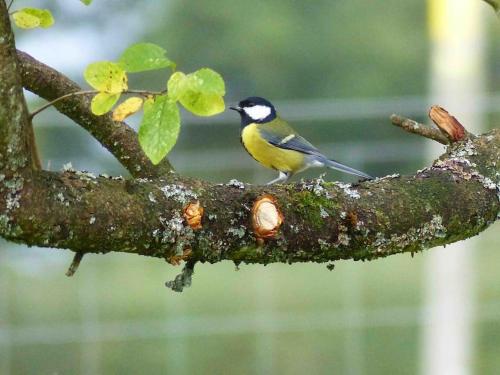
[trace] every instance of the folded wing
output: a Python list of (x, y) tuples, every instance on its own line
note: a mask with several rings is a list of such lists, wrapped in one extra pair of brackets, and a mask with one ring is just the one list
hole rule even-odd
[(319, 156), (323, 156), (320, 151), (304, 138), (298, 134), (284, 121), (278, 118), (277, 119), (267, 124), (263, 124), (258, 127), (261, 135), (266, 141), (275, 146), (283, 149), (292, 150), (307, 154)]

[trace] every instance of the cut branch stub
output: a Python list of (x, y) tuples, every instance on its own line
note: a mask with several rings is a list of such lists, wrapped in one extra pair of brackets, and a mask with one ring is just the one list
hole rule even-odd
[(184, 209), (184, 217), (188, 225), (194, 230), (201, 229), (202, 225), (201, 223), (204, 212), (204, 208), (201, 206), (199, 200), (193, 203), (189, 203)]
[(273, 238), (276, 234), (283, 221), (283, 216), (277, 205), (276, 199), (268, 193), (257, 198), (252, 207), (252, 224), (254, 232), (258, 242), (262, 243), (264, 239)]
[(451, 115), (443, 108), (439, 106), (435, 105), (430, 108), (429, 115), (430, 118), (447, 137), (451, 142), (456, 142), (465, 139), (467, 133), (465, 129), (459, 121), (455, 117)]

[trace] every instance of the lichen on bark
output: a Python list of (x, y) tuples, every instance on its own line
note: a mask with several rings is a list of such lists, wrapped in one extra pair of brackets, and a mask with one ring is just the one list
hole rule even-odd
[[(20, 230), (7, 238), (33, 245), (67, 248), (80, 252), (98, 252), (121, 251), (168, 259), (181, 256), (189, 249), (189, 259), (213, 263), (226, 259), (241, 262), (255, 263), (315, 261), (326, 262), (342, 259), (368, 260), (402, 252), (413, 252), (470, 237), (480, 232), (497, 219), (500, 203), (498, 197), (499, 181), (499, 131), (495, 130), (488, 134), (455, 144), (431, 166), (411, 176), (396, 175), (351, 185), (324, 181), (320, 178), (288, 185), (235, 187), (231, 184), (216, 184), (178, 177), (174, 180), (154, 179), (116, 179), (72, 171), (56, 172), (37, 172), (24, 186), (14, 218)], [(284, 221), (274, 235), (259, 242), (253, 227), (251, 210), (254, 202), (265, 194), (275, 198)], [(205, 210), (198, 229), (194, 230), (184, 216), (186, 205), (197, 201)]]

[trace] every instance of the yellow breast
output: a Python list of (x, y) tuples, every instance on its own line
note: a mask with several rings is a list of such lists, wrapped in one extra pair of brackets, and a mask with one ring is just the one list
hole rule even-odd
[(273, 169), (284, 172), (296, 172), (302, 169), (304, 164), (304, 155), (296, 151), (283, 149), (272, 145), (259, 135), (258, 124), (251, 124), (244, 127), (241, 133), (241, 140), (248, 153), (256, 160), (264, 166)]

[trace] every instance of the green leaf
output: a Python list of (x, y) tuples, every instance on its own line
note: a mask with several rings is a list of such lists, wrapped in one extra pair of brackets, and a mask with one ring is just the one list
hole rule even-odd
[(157, 45), (150, 43), (138, 43), (129, 47), (124, 51), (119, 60), (120, 65), (128, 72), (139, 72), (158, 69), (175, 66), (176, 65), (165, 56), (166, 50)]
[(94, 96), (91, 102), (91, 111), (96, 115), (102, 115), (110, 111), (111, 109), (116, 103), (120, 97), (121, 93), (112, 93), (100, 92)]
[(205, 94), (213, 94), (221, 96), (225, 96), (225, 86), (224, 81), (220, 75), (216, 72), (211, 69), (207, 68), (202, 68), (195, 72), (188, 75), (189, 82), (190, 88), (196, 90)]
[(179, 110), (175, 102), (167, 95), (162, 95), (152, 99), (148, 99), (144, 104), (144, 115), (139, 130), (139, 141), (142, 148), (153, 164), (158, 164), (168, 153), (172, 149), (176, 142), (180, 131), (180, 117)]
[(112, 94), (120, 93), (128, 89), (126, 73), (120, 65), (116, 63), (107, 61), (102, 61), (100, 62), (96, 62), (88, 65), (84, 73), (85, 80), (95, 89), (104, 92)]
[(177, 72), (172, 75), (167, 83), (167, 87), (169, 94), (173, 100), (179, 100), (184, 107), (193, 113), (200, 116), (210, 116), (224, 111), (225, 107), (224, 101), (222, 97), (225, 93), (225, 85), (221, 76), (214, 71), (208, 68), (204, 68), (187, 75), (181, 72)]
[(93, 0), (80, 0), (83, 4), (87, 5), (87, 6), (91, 4)]
[(225, 108), (224, 101), (222, 97), (225, 93), (225, 85), (221, 76), (214, 71), (208, 68), (203, 68), (184, 77), (180, 75), (176, 76), (176, 74), (172, 75), (173, 82), (168, 82), (168, 90), (173, 89), (173, 98), (178, 99), (184, 107), (193, 113), (200, 116), (211, 116), (223, 112)]
[(48, 28), (54, 24), (54, 19), (50, 11), (46, 9), (32, 8), (25, 8), (15, 11), (13, 17), (15, 23), (18, 27), (28, 29), (37, 27)]
[(188, 80), (186, 75), (179, 71), (171, 75), (167, 83), (167, 88), (169, 96), (175, 101), (179, 100), (182, 95), (185, 94), (188, 88)]
[(215, 115), (224, 111), (225, 107), (224, 99), (220, 96), (212, 94), (206, 95), (190, 91), (180, 99), (181, 104), (188, 110), (193, 113), (199, 116), (211, 116)]

